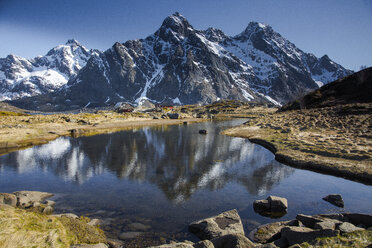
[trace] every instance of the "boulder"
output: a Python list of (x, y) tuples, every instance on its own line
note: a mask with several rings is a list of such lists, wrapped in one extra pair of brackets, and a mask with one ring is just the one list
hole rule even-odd
[(326, 229), (330, 229), (334, 230), (335, 228), (335, 222), (333, 221), (329, 221), (325, 220), (325, 221), (315, 223), (314, 225), (314, 229), (318, 229), (322, 230)]
[(195, 248), (215, 248), (215, 247), (211, 241), (207, 240), (202, 240), (204, 241), (201, 241), (197, 243), (196, 243), (192, 246)]
[(259, 212), (271, 211), (270, 210), (270, 204), (268, 200), (255, 200), (253, 204), (254, 211)]
[(304, 225), (308, 228), (310, 228), (314, 229), (315, 224), (319, 222), (322, 222), (323, 220), (322, 218), (313, 216), (310, 216), (302, 214), (298, 214), (296, 217), (296, 219), (300, 221)]
[(253, 204), (254, 211), (258, 213), (263, 216), (274, 218), (279, 218), (283, 216), (287, 213), (288, 203), (286, 198), (279, 197), (275, 196), (270, 196), (265, 200), (255, 200)]
[(343, 214), (321, 214), (318, 216), (323, 217), (329, 219), (337, 220), (340, 221), (344, 221), (344, 217)]
[(25, 208), (32, 206), (34, 202), (43, 202), (44, 200), (53, 196), (53, 194), (45, 192), (33, 191), (18, 191), (13, 193), (17, 198), (17, 206)]
[(54, 207), (56, 203), (55, 201), (47, 200), (45, 202), (46, 205)]
[(211, 241), (213, 244), (215, 248), (251, 248), (255, 247), (255, 244), (248, 239), (248, 238), (243, 235), (239, 234), (229, 234), (216, 238), (212, 239)]
[(328, 229), (322, 230), (315, 230), (305, 227), (283, 227), (281, 231), (281, 237), (285, 239), (288, 243), (289, 246), (306, 242), (313, 240), (317, 238), (328, 237), (333, 237), (338, 235), (339, 231), (335, 230)]
[(372, 215), (355, 213), (344, 213), (343, 215), (345, 219), (343, 220), (349, 222), (357, 226), (361, 224), (367, 227), (372, 227)]
[(253, 241), (260, 243), (268, 243), (279, 238), (280, 238), (280, 233), (281, 229), (287, 226), (290, 222), (286, 221), (282, 221), (284, 222), (276, 222), (263, 225), (252, 231), (249, 236)]
[(54, 212), (54, 208), (52, 206), (48, 206), (44, 208), (42, 212), (45, 214), (49, 215), (53, 213)]
[(4, 204), (14, 207), (16, 207), (17, 203), (17, 199), (16, 195), (7, 193), (0, 193), (0, 204)]
[(270, 205), (270, 211), (273, 212), (282, 212), (286, 211), (288, 207), (288, 203), (286, 198), (279, 197), (275, 196), (269, 196), (267, 199)]
[(344, 222), (336, 227), (338, 228), (336, 229), (340, 230), (341, 233), (348, 233), (356, 231), (366, 230), (363, 228), (357, 227), (351, 223), (347, 222)]
[(241, 219), (236, 209), (224, 212), (216, 216), (197, 221), (194, 222), (189, 225), (189, 231), (194, 234), (202, 240), (206, 239), (210, 240), (216, 238), (229, 234), (239, 234), (244, 235), (244, 231)]
[(341, 196), (342, 195), (336, 194), (332, 194), (330, 195), (329, 195), (323, 198), (322, 199), (336, 206), (343, 208), (344, 206), (344, 202)]
[(178, 119), (179, 118), (179, 114), (177, 113), (167, 113), (168, 118), (171, 119)]

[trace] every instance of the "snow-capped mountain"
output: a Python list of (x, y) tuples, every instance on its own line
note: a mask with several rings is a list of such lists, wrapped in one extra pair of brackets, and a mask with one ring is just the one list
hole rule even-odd
[(67, 84), (68, 80), (77, 74), (80, 69), (85, 65), (92, 53), (75, 40), (68, 40), (65, 45), (60, 45), (52, 49), (44, 56), (39, 56), (30, 60), (13, 55), (9, 55), (5, 58), (0, 58), (0, 100), (11, 100), (24, 97), (37, 95), (52, 92)]
[(243, 32), (233, 37), (228, 36), (220, 30), (212, 28), (203, 31), (195, 29), (181, 14), (175, 13), (164, 20), (160, 28), (153, 34), (144, 39), (130, 40), (124, 43), (116, 43), (109, 49), (104, 52), (95, 52), (77, 75), (71, 78), (66, 86), (54, 94), (52, 98), (36, 98), (31, 100), (38, 105), (50, 103), (60, 109), (69, 109), (83, 107), (103, 106), (123, 102), (139, 103), (144, 99), (149, 99), (155, 102), (179, 104), (210, 103), (220, 99), (231, 99), (278, 104), (282, 104), (335, 79), (352, 73), (329, 59), (326, 55), (319, 59), (313, 55), (302, 51), (275, 31), (270, 26), (252, 21)]

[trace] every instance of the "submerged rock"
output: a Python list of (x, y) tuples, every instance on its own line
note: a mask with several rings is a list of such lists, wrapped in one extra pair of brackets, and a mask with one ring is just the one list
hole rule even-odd
[(130, 230), (135, 231), (146, 231), (152, 228), (150, 227), (152, 226), (145, 225), (141, 223), (132, 223), (130, 224), (126, 227)]
[(143, 232), (124, 232), (119, 235), (119, 239), (123, 240), (132, 239), (137, 237), (143, 234)]
[(329, 195), (323, 198), (322, 199), (338, 207), (339, 207), (343, 208), (344, 206), (344, 202), (341, 196), (342, 195), (336, 194), (333, 194)]
[(201, 239), (206, 239), (210, 240), (219, 237), (229, 234), (239, 234), (244, 235), (244, 231), (241, 219), (236, 209), (234, 209), (220, 214), (216, 216), (197, 221), (194, 222), (189, 225), (189, 231), (194, 234)]

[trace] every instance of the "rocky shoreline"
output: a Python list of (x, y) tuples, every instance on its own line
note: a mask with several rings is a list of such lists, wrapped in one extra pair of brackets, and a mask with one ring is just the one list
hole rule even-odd
[[(298, 214), (294, 220), (276, 222), (259, 226), (248, 234), (244, 232), (242, 221), (237, 210), (233, 209), (211, 217), (189, 223), (188, 230), (201, 240), (195, 243), (188, 240), (155, 246), (147, 246), (145, 247), (172, 248), (225, 248), (278, 247), (283, 248), (288, 247), (337, 246), (344, 247), (366, 247), (372, 244), (372, 215), (355, 213), (320, 214), (312, 216)], [(0, 247), (22, 247), (31, 243), (40, 247), (59, 247), (114, 248), (125, 247), (125, 243), (119, 239), (130, 240), (138, 236), (128, 233), (118, 239), (109, 239), (99, 227), (103, 222), (98, 219), (90, 219), (86, 217), (79, 217), (73, 213), (53, 214), (55, 202), (47, 199), (54, 195), (50, 193), (34, 191), (19, 191), (11, 193), (0, 193)], [(253, 205), (256, 210), (256, 205), (270, 204), (270, 211), (279, 211), (286, 210), (288, 206), (287, 199), (275, 196), (270, 196), (267, 203), (263, 200), (256, 200)], [(335, 200), (334, 204), (341, 199), (332, 195), (323, 200)]]
[(273, 152), (277, 161), (281, 162), (290, 166), (342, 177), (367, 184), (372, 184), (372, 161), (371, 138), (370, 113), (372, 113), (372, 104), (355, 104), (338, 107), (329, 107), (318, 109), (306, 109), (272, 113), (259, 115), (254, 113), (244, 125), (226, 130), (222, 133), (231, 136), (248, 138), (251, 142), (259, 144)]

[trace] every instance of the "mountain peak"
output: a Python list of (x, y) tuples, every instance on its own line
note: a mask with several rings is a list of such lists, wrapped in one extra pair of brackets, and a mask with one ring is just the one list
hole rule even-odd
[(250, 22), (249, 23), (247, 27), (246, 27), (244, 31), (234, 37), (240, 40), (247, 40), (252, 38), (252, 35), (256, 34), (267, 35), (271, 36), (272, 33), (275, 33), (272, 28), (272, 27), (266, 24), (258, 22), (252, 22), (254, 21)]
[(65, 45), (72, 46), (81, 46), (81, 45), (77, 40), (73, 39), (69, 39), (65, 44)]
[(174, 13), (166, 18), (165, 19), (162, 24), (162, 27), (169, 28), (175, 32), (180, 33), (185, 32), (183, 31), (189, 27), (193, 28), (192, 27), (189, 23), (187, 19), (179, 13), (177, 12)]
[(211, 27), (204, 31), (204, 33), (205, 35), (208, 40), (215, 42), (220, 42), (225, 40), (229, 38), (222, 30), (215, 28), (211, 28)]

